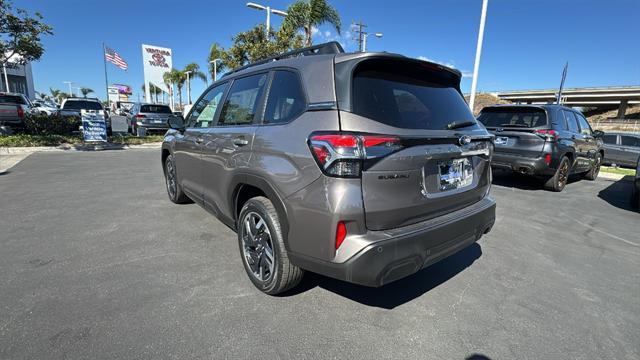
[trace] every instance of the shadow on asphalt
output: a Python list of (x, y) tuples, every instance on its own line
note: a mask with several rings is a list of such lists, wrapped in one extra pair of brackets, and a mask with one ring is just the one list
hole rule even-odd
[(623, 179), (613, 182), (607, 187), (598, 193), (598, 197), (615, 207), (629, 211), (636, 212), (637, 210), (632, 208), (630, 202), (633, 183), (633, 176), (625, 176)]
[[(525, 175), (509, 171), (499, 170), (494, 170), (493, 175), (493, 180), (492, 184), (500, 186), (517, 188), (521, 190), (536, 191), (545, 191), (543, 179), (537, 177)], [(580, 175), (575, 174), (570, 176), (567, 185), (580, 181), (581, 179)]]
[(490, 360), (492, 359), (482, 354), (473, 354), (471, 355), (464, 360)]
[(281, 295), (284, 296), (293, 296), (317, 287), (322, 288), (365, 305), (387, 309), (391, 309), (410, 301), (424, 294), (457, 275), (469, 266), (482, 255), (481, 245), (474, 243), (457, 253), (410, 276), (378, 288), (373, 288), (349, 283), (308, 272), (303, 279), (302, 283), (295, 288)]

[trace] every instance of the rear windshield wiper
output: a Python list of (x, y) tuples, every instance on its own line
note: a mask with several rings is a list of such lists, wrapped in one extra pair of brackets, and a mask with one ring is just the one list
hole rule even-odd
[(455, 122), (455, 121), (448, 124), (447, 124), (446, 128), (449, 130), (466, 127), (478, 124), (474, 121), (469, 121)]
[(529, 126), (524, 124), (502, 124), (499, 126), (504, 127), (520, 127), (529, 128)]

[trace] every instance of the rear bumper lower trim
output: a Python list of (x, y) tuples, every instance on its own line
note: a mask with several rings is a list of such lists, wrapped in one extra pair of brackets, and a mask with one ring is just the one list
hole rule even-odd
[(344, 263), (334, 263), (290, 252), (289, 257), (294, 264), (307, 270), (345, 281), (362, 285), (376, 287), (398, 280), (414, 273), (455, 253), (478, 240), (481, 236), (489, 231), (495, 222), (495, 200), (487, 196), (477, 204), (473, 211), (461, 211), (459, 216), (449, 218), (445, 221), (430, 222), (417, 232), (414, 225), (411, 230), (404, 233), (397, 231), (394, 237), (385, 240), (374, 242), (364, 248)]

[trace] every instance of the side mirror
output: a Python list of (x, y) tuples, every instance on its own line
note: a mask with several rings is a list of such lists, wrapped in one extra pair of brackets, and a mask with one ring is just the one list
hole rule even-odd
[(596, 138), (600, 138), (604, 136), (605, 134), (605, 132), (601, 130), (594, 130), (593, 132), (593, 136)]
[(176, 130), (184, 130), (185, 126), (183, 117), (179, 115), (170, 115), (169, 118), (168, 123), (170, 128)]

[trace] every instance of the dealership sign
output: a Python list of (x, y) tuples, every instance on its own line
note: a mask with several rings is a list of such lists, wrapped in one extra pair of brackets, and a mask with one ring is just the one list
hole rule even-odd
[(172, 49), (143, 44), (142, 46), (144, 75), (145, 83), (145, 99), (149, 102), (151, 98), (150, 95), (150, 83), (157, 87), (169, 94), (169, 90), (164, 82), (163, 77), (164, 73), (170, 71), (172, 67)]
[(107, 142), (107, 130), (105, 118), (103, 110), (86, 110), (82, 109), (81, 114), (83, 134), (83, 138), (85, 142), (94, 142), (92, 141)]

